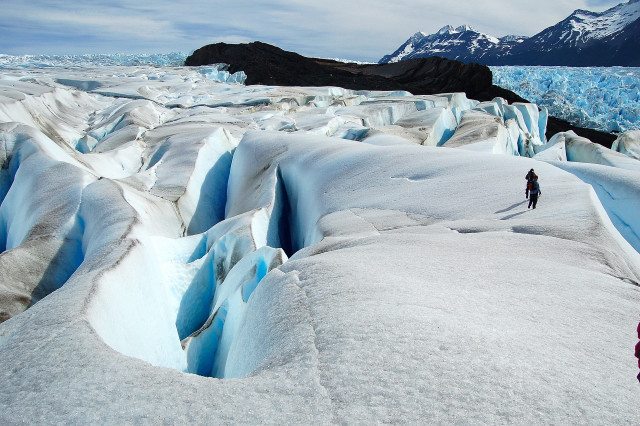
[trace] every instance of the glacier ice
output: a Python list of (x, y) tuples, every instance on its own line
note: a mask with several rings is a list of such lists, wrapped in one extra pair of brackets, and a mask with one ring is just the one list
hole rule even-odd
[(548, 109), (551, 115), (562, 118), (579, 126), (611, 132), (621, 132), (640, 129), (640, 69), (624, 67), (583, 67), (579, 68), (563, 67), (526, 67), (503, 66), (491, 68), (494, 78), (494, 84), (516, 92), (520, 96)]
[(450, 108), (430, 108), (406, 115), (394, 124), (407, 128), (415, 132), (420, 138), (422, 145), (437, 146), (443, 145), (453, 134), (457, 126), (456, 118)]
[(64, 67), (77, 67), (81, 68), (111, 66), (156, 66), (160, 67), (175, 66), (182, 66), (188, 54), (180, 52), (171, 52), (173, 53), (155, 54), (128, 54), (124, 53), (108, 54), (61, 55), (14, 55), (0, 54), (0, 69), (9, 69), (22, 68), (26, 69), (41, 68)]
[(188, 371), (202, 375), (223, 378), (231, 378), (235, 377), (227, 370), (227, 365), (233, 365), (235, 359), (229, 359), (229, 351), (239, 333), (239, 329), (246, 315), (247, 303), (250, 297), (265, 276), (273, 269), (286, 261), (286, 256), (282, 250), (265, 246), (244, 256), (229, 272), (220, 285), (215, 290), (211, 312), (206, 320), (200, 328), (192, 333), (182, 341), (188, 361)]
[(247, 78), (247, 76), (243, 71), (239, 71), (232, 74), (228, 70), (227, 72), (228, 66), (227, 64), (218, 64), (210, 66), (204, 66), (199, 68), (199, 72), (208, 78), (214, 81), (218, 82), (235, 83), (240, 84), (244, 84)]
[(542, 150), (557, 144), (564, 144), (566, 155), (566, 160), (574, 162), (599, 164), (640, 172), (640, 162), (630, 157), (604, 147), (593, 143), (588, 139), (578, 136), (573, 131), (557, 133), (547, 144), (536, 148)]
[(640, 130), (633, 131), (629, 131), (622, 134), (613, 142), (611, 149), (633, 158), (640, 160)]
[[(506, 126), (502, 119), (482, 111), (468, 110), (463, 113), (460, 123), (453, 134), (444, 145), (446, 147), (455, 147), (464, 149), (488, 151), (493, 153), (519, 155), (518, 142), (520, 134), (519, 129), (514, 133)], [(515, 136), (519, 137), (514, 139)]]
[[(536, 422), (637, 423), (635, 367), (629, 356), (628, 324), (636, 325), (640, 278), (639, 161), (632, 156), (634, 137), (619, 140), (616, 153), (567, 132), (545, 141), (547, 111), (532, 104), (508, 104), (503, 98), (481, 103), (455, 93), (419, 97), (407, 92), (355, 91), (332, 87), (244, 86), (218, 68), (96, 66), (14, 66), (0, 70), (0, 288), (0, 383), (0, 422), (274, 422), (298, 423), (451, 422), (472, 418), (479, 423)], [(540, 207), (532, 212), (524, 208), (522, 176), (535, 167), (545, 188)]]

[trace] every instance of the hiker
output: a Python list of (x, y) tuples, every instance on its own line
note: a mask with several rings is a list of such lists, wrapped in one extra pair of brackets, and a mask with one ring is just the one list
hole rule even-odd
[[(640, 341), (636, 344), (635, 349), (635, 357), (638, 358), (638, 366), (640, 369)], [(637, 327), (637, 331), (638, 339), (640, 339), (640, 322)], [(637, 377), (640, 382), (640, 375), (639, 373)]]
[(527, 182), (525, 194), (525, 198), (528, 199), (529, 197), (529, 193), (531, 189), (534, 179), (534, 178), (538, 178), (534, 171), (534, 169), (531, 169), (524, 178), (528, 181)]
[(531, 208), (533, 205), (533, 209), (535, 209), (537, 204), (538, 198), (541, 194), (540, 186), (538, 182), (538, 177), (534, 176), (532, 183), (531, 188), (529, 191), (530, 197), (528, 208)]

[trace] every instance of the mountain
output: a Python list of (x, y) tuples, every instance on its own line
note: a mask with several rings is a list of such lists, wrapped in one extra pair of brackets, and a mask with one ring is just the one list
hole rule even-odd
[(394, 52), (382, 58), (379, 63), (392, 63), (408, 59), (413, 59), (431, 56), (439, 56), (465, 62), (483, 62), (482, 59), (490, 52), (506, 54), (527, 38), (523, 36), (509, 36), (498, 38), (480, 32), (468, 26), (453, 27), (449, 25), (442, 28), (435, 34), (428, 35), (422, 32), (417, 32), (411, 37)]
[(640, 66), (640, 0), (632, 0), (599, 13), (579, 9), (557, 24), (548, 28), (529, 38), (518, 36), (507, 36), (500, 39), (477, 31), (467, 26), (455, 28), (447, 26), (433, 34), (416, 33), (393, 53), (382, 58), (379, 63), (397, 62), (401, 60), (432, 56), (440, 56), (465, 62), (476, 62), (488, 65), (551, 65), (574, 66)]

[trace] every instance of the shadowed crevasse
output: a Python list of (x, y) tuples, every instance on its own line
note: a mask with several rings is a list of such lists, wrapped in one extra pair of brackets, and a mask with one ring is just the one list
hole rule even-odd
[[(239, 320), (244, 317), (246, 307), (253, 293), (272, 268), (278, 267), (282, 262), (276, 254), (279, 247), (289, 257), (302, 247), (296, 247), (294, 241), (298, 240), (294, 234), (293, 213), (286, 183), (279, 167), (276, 167), (276, 174), (272, 212), (267, 224), (266, 235), (267, 246), (252, 252), (243, 254), (245, 258), (233, 262), (230, 271), (223, 270), (224, 257), (239, 257), (234, 249), (217, 251), (214, 245), (207, 254), (203, 264), (180, 301), (176, 325), (187, 359), (187, 372), (204, 376), (222, 378), (227, 377), (226, 366), (229, 361), (229, 342), (235, 340)], [(230, 167), (226, 169), (227, 175), (213, 172), (209, 174), (213, 180), (226, 176), (224, 183), (228, 185)], [(237, 292), (229, 293), (229, 288), (239, 285)], [(214, 305), (220, 297), (223, 301), (217, 309)]]
[(209, 170), (204, 180), (201, 192), (207, 195), (199, 197), (195, 211), (187, 228), (187, 235), (197, 234), (205, 231), (220, 221), (224, 219), (227, 193), (227, 187), (233, 154), (232, 152), (227, 152), (221, 156)]

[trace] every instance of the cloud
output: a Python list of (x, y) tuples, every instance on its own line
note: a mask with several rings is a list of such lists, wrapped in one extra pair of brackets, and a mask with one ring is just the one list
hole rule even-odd
[(22, 54), (27, 53), (87, 53), (191, 51), (205, 44), (219, 41), (242, 42), (262, 40), (306, 55), (374, 60), (392, 51), (415, 31), (433, 32), (447, 24), (457, 25), (468, 24), (482, 31), (499, 36), (510, 34), (531, 35), (559, 21), (577, 8), (604, 9), (613, 5), (615, 1), (589, 0), (513, 0), (460, 0), (453, 2), (433, 0), (328, 0), (313, 2), (305, 0), (238, 0), (231, 2), (208, 0), (191, 0), (187, 1), (161, 0), (146, 2), (127, 0), (89, 0), (82, 3), (52, 0), (4, 0), (0, 17), (0, 53)]

